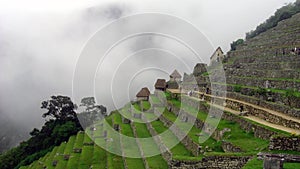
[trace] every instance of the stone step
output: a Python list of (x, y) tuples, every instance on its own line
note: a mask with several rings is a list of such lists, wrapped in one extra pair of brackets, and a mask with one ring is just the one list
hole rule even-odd
[(262, 79), (255, 77), (256, 78), (247, 77), (231, 76), (227, 76), (226, 81), (230, 84), (237, 84), (245, 86), (253, 86), (258, 87), (265, 88), (267, 81), (268, 81), (270, 87), (273, 88), (285, 90), (288, 89), (293, 89), (300, 90), (300, 82), (295, 79), (280, 79), (262, 78)]
[[(254, 68), (246, 69), (241, 68), (239, 69), (227, 69), (226, 71), (226, 75), (231, 76), (245, 76), (249, 77), (268, 78), (281, 78), (296, 79), (300, 79), (300, 68), (299, 71), (291, 70), (273, 69), (267, 69), (262, 67), (261, 69), (252, 69)], [(243, 66), (249, 66), (245, 64), (244, 64)], [(278, 65), (274, 66), (277, 67), (278, 67)], [(270, 65), (272, 66), (271, 63)], [(299, 64), (300, 66), (300, 63)]]

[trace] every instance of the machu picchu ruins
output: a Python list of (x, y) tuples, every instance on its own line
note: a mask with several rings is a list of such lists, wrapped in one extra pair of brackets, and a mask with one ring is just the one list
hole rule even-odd
[[(191, 72), (185, 72), (180, 68), (169, 67), (169, 71), (165, 77), (156, 77), (152, 86), (142, 82), (142, 87), (137, 89), (131, 100), (119, 109), (107, 112), (106, 107), (97, 105), (97, 98), (91, 97), (83, 98), (81, 104), (76, 105), (72, 103), (71, 99), (61, 96), (52, 96), (49, 100), (42, 102), (42, 108), (47, 109), (48, 113), (43, 114), (45, 117), (54, 112), (53, 116), (63, 120), (74, 117), (63, 112), (67, 109), (74, 113), (81, 108), (85, 108), (76, 120), (85, 124), (82, 131), (74, 133), (63, 142), (49, 148), (37, 155), (33, 155), (20, 162), (16, 168), (25, 169), (167, 169), (300, 169), (300, 10), (294, 14), (280, 21), (272, 27), (253, 35), (247, 34), (247, 38), (243, 39), (239, 43), (233, 42), (234, 46), (228, 52), (217, 46), (211, 53), (209, 63), (195, 63)], [(76, 125), (72, 124), (65, 125), (59, 122), (54, 124), (63, 127), (53, 130), (63, 135)], [(48, 131), (47, 127), (40, 130), (33, 130), (29, 135), (36, 136), (35, 132)], [(85, 116), (94, 117), (94, 121), (86, 120)], [(26, 141), (19, 144), (26, 147)], [(60, 118), (59, 113), (65, 115)], [(33, 147), (27, 150), (32, 151)]]

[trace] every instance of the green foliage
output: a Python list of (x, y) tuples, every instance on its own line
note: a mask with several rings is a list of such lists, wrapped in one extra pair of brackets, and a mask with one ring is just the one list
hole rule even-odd
[(291, 3), (277, 10), (273, 16), (272, 16), (263, 23), (256, 27), (256, 29), (247, 33), (246, 34), (246, 39), (249, 39), (254, 37), (276, 26), (277, 26), (278, 22), (282, 21), (282, 20), (290, 18), (293, 15), (300, 12), (300, 0), (297, 0), (294, 4)]
[(267, 92), (267, 89), (259, 87), (260, 88), (256, 89), (256, 93), (257, 93), (262, 96), (266, 96)]
[(242, 86), (243, 85), (235, 85), (234, 88), (234, 92), (241, 92)]
[(243, 39), (239, 39), (235, 41), (234, 41), (230, 44), (231, 48), (231, 51), (235, 51), (237, 46), (243, 44), (244, 42), (244, 40)]
[(48, 152), (52, 150), (53, 146), (59, 145), (62, 142), (68, 140), (70, 136), (75, 134), (82, 129), (77, 118), (75, 111), (76, 106), (72, 102), (70, 98), (66, 96), (52, 96), (50, 100), (44, 101), (43, 100), (41, 108), (43, 109), (47, 109), (47, 112), (43, 114), (43, 117), (47, 119), (46, 123), (44, 125), (41, 129), (42, 130), (34, 129), (30, 134), (32, 137), (26, 141), (22, 142), (19, 146), (8, 151), (0, 156), (0, 169), (7, 169), (18, 168), (23, 165), (27, 165), (38, 159), (43, 156)]

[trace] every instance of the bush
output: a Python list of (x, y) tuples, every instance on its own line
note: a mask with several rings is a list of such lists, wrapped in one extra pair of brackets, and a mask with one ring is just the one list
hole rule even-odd
[(234, 92), (241, 92), (242, 86), (241, 85), (238, 85), (234, 86)]
[(244, 40), (243, 39), (239, 39), (235, 41), (234, 41), (230, 44), (231, 48), (231, 52), (232, 51), (236, 50), (236, 48), (239, 44), (240, 45), (244, 43)]

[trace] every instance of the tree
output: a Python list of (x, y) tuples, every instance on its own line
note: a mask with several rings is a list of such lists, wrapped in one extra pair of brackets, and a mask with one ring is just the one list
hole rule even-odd
[(88, 127), (96, 121), (101, 120), (106, 116), (107, 116), (107, 108), (102, 105), (96, 105), (96, 103), (94, 97), (86, 97), (81, 100), (80, 108), (83, 108), (83, 111), (79, 113), (78, 112), (78, 117), (83, 127), (84, 128)]
[(73, 120), (77, 119), (76, 112), (75, 113), (76, 106), (71, 100), (69, 97), (65, 96), (60, 96), (51, 96), (51, 99), (46, 101), (43, 101), (42, 104), (41, 108), (43, 109), (47, 109), (47, 112), (43, 114), (44, 119), (45, 118), (49, 117), (51, 119), (55, 119), (61, 121)]
[(48, 111), (41, 116), (44, 118), (48, 118), (41, 130), (36, 129), (36, 128), (31, 131), (30, 134), (32, 137), (27, 140), (23, 142), (18, 146), (8, 151), (0, 156), (0, 168), (5, 169), (20, 168), (20, 166), (27, 165), (40, 158), (53, 149), (53, 147), (58, 145), (62, 142), (68, 140), (70, 136), (75, 135), (78, 131), (83, 130), (77, 118), (76, 111), (75, 113), (76, 106), (69, 97), (65, 96), (53, 96), (48, 100), (42, 102), (41, 108)]
[(239, 44), (240, 45), (244, 43), (244, 40), (243, 39), (239, 39), (235, 41), (234, 41), (230, 44), (231, 48), (231, 52), (232, 51), (236, 50), (236, 48)]

